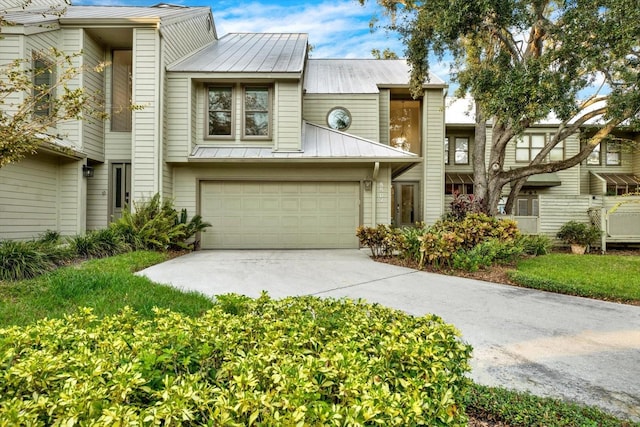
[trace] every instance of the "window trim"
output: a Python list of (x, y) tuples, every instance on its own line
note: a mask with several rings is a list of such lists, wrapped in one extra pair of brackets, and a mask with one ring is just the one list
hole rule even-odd
[[(242, 140), (272, 140), (273, 118), (273, 86), (269, 84), (253, 84), (249, 85), (242, 85)], [(268, 130), (267, 135), (247, 135), (246, 130), (246, 121), (248, 110), (246, 104), (246, 93), (248, 89), (266, 89), (268, 98), (267, 113), (267, 120)], [(232, 100), (232, 110), (235, 108)], [(234, 121), (232, 116), (232, 126)], [(233, 96), (233, 90), (232, 95), (235, 101), (235, 96)], [(232, 133), (233, 135), (233, 128)]]
[[(586, 161), (586, 165), (589, 166), (601, 166), (602, 164), (602, 142), (597, 145), (587, 157)], [(595, 153), (597, 153), (597, 162), (590, 162), (591, 155)]]
[(444, 154), (444, 164), (449, 166), (450, 162), (450, 138), (449, 136), (445, 136), (444, 141), (444, 148), (443, 146)]
[[(622, 146), (618, 143), (612, 143), (607, 141), (605, 145), (604, 156), (604, 160), (605, 166), (622, 166)], [(617, 154), (617, 161), (614, 163), (610, 163), (609, 158), (609, 153), (613, 153)]]
[[(205, 87), (205, 95), (204, 99), (205, 107), (205, 126), (204, 139), (211, 140), (235, 140), (235, 116), (236, 100), (235, 102), (236, 94), (236, 86), (229, 84), (207, 84)], [(230, 122), (230, 135), (213, 135), (209, 133), (210, 129), (210, 116), (209, 93), (210, 89), (229, 89), (231, 93)]]
[[(45, 118), (51, 117), (53, 111), (53, 104), (55, 96), (55, 75), (54, 62), (47, 57), (44, 53), (37, 51), (32, 51), (32, 82), (33, 86), (32, 93), (34, 104), (33, 116)], [(39, 102), (36, 101), (42, 91), (37, 89), (36, 86), (41, 86), (44, 85), (48, 86), (47, 93), (48, 91), (47, 97)], [(48, 74), (48, 83), (36, 84), (36, 78), (46, 73)], [(47, 104), (47, 108), (40, 108), (43, 104)], [(37, 71), (41, 69), (47, 70), (41, 73)], [(42, 67), (38, 66), (38, 63), (43, 63)]]
[[(467, 135), (467, 137), (459, 136), (455, 136), (454, 139), (454, 151), (453, 155), (454, 159), (454, 165), (469, 165), (470, 163), (470, 139)], [(458, 146), (457, 144), (458, 140), (466, 140), (467, 146), (466, 151), (459, 151), (462, 152), (466, 152), (466, 161), (462, 162), (457, 161)]]

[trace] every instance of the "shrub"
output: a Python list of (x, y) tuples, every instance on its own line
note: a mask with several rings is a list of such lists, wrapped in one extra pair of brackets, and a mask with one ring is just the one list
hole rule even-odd
[(85, 258), (101, 258), (115, 255), (129, 251), (131, 247), (125, 242), (121, 234), (113, 228), (100, 229), (102, 230), (91, 231), (83, 235), (76, 236), (70, 240), (70, 246), (72, 250), (77, 256)]
[(549, 254), (552, 248), (553, 244), (550, 238), (544, 235), (522, 235), (517, 240), (517, 244), (522, 247), (524, 254), (528, 255), (539, 256)]
[(515, 222), (511, 220), (494, 218), (482, 213), (469, 213), (461, 220), (444, 219), (437, 222), (421, 237), (421, 252), (420, 265), (427, 263), (437, 267), (449, 266), (455, 253), (462, 251), (469, 251), (481, 243), (490, 239), (496, 239), (512, 244), (521, 235)]
[(598, 243), (601, 236), (601, 232), (599, 228), (592, 225), (589, 225), (575, 221), (569, 221), (561, 227), (557, 234), (557, 238), (568, 244), (574, 244), (584, 246), (589, 246)]
[(362, 226), (357, 229), (356, 234), (361, 245), (369, 247), (373, 257), (389, 256), (401, 248), (403, 236), (400, 230), (384, 224), (380, 224), (376, 227), (368, 227)]
[(421, 255), (420, 249), (421, 245), (420, 237), (424, 235), (429, 228), (422, 222), (420, 222), (411, 227), (404, 227), (400, 228), (401, 237), (399, 247), (399, 253), (402, 258), (408, 259), (419, 260)]
[(134, 203), (132, 211), (125, 209), (121, 217), (111, 225), (124, 239), (127, 244), (136, 249), (164, 250), (177, 247), (186, 248), (185, 241), (192, 237), (195, 233), (211, 225), (202, 221), (201, 217), (196, 216), (190, 221), (186, 222), (186, 209), (179, 217), (178, 212), (174, 209), (172, 200), (168, 199), (161, 200), (160, 195), (156, 194), (146, 202)]
[(515, 262), (523, 253), (523, 247), (512, 241), (504, 241), (493, 238), (480, 243), (470, 250), (457, 252), (453, 256), (453, 267), (459, 269), (472, 272), (489, 267), (494, 264), (507, 264)]
[(0, 242), (0, 280), (14, 281), (32, 278), (51, 270), (57, 265), (52, 261), (53, 256), (46, 252), (47, 247), (44, 247), (37, 242), (31, 241), (14, 241), (9, 240)]
[(468, 195), (466, 194), (455, 194), (454, 198), (450, 204), (451, 211), (444, 216), (444, 219), (461, 220), (471, 213), (480, 213), (484, 212), (481, 199), (477, 199), (473, 194)]
[(275, 301), (265, 296), (255, 300), (235, 303), (242, 306), (237, 316), (217, 306), (200, 317), (190, 318), (173, 312), (158, 310), (152, 320), (145, 320), (129, 310), (99, 321), (88, 309), (60, 320), (45, 320), (25, 328), (0, 329), (0, 425), (66, 425), (81, 422), (88, 425), (365, 425), (466, 425), (464, 400), (469, 384), (467, 377), (471, 348), (460, 341), (456, 330), (436, 316), (413, 317), (401, 312), (360, 302), (302, 297)]

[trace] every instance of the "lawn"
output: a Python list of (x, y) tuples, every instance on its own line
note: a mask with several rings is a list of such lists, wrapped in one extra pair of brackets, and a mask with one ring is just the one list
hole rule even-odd
[(558, 253), (518, 261), (517, 269), (509, 274), (511, 280), (522, 286), (554, 292), (621, 302), (640, 303), (640, 256), (616, 255), (578, 255)]
[[(166, 254), (141, 251), (65, 267), (31, 280), (19, 282), (0, 282), (0, 327), (31, 324), (45, 317), (58, 318), (77, 312), (78, 307), (91, 307), (98, 318), (121, 312), (128, 305), (144, 318), (153, 316), (152, 307), (168, 309), (194, 318), (198, 317), (214, 305), (213, 301), (197, 293), (185, 293), (167, 286), (155, 284), (143, 277), (135, 276), (133, 272), (168, 259)], [(594, 408), (578, 406), (557, 400), (539, 398), (533, 395), (514, 392), (501, 388), (490, 388), (473, 384), (466, 400), (467, 411), (471, 418), (470, 426), (635, 426), (640, 424), (619, 420)], [(575, 294), (580, 287), (579, 275), (584, 275), (583, 283), (588, 281), (581, 292), (611, 299), (640, 300), (638, 292), (640, 261), (639, 257), (619, 257), (551, 255), (524, 261), (518, 271), (525, 277), (537, 277), (538, 282), (563, 282), (566, 276), (561, 276), (562, 270), (571, 270), (575, 273), (568, 275), (572, 283), (566, 291)]]

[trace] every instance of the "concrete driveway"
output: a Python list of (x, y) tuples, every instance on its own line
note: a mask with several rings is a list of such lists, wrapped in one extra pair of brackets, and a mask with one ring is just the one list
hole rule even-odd
[(195, 252), (147, 269), (140, 273), (159, 283), (170, 284), (186, 290), (195, 290), (207, 295), (235, 293), (258, 297), (263, 289), (275, 298), (300, 295), (361, 298), (416, 315), (435, 313), (459, 329), (465, 341), (474, 346), (472, 378), (479, 383), (529, 391), (537, 395), (557, 397), (600, 407), (618, 416), (640, 421), (640, 307), (605, 302), (561, 295), (418, 271), (372, 261), (364, 250), (255, 251), (205, 251)]

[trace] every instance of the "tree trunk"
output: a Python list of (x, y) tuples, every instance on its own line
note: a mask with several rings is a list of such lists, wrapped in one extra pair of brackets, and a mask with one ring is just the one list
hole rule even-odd
[(474, 193), (474, 195), (481, 205), (484, 212), (489, 213), (488, 187), (485, 158), (486, 148), (486, 120), (477, 101), (475, 101), (475, 129), (473, 155)]

